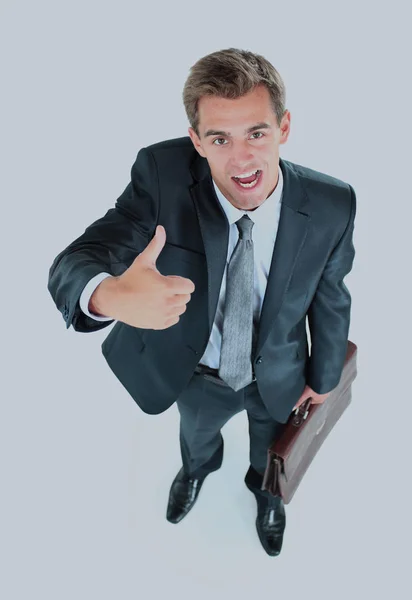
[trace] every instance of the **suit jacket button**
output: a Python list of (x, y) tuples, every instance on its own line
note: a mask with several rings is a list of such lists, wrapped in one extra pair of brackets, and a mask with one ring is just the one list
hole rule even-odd
[(257, 361), (255, 362), (258, 364), (262, 363), (262, 359), (263, 361), (262, 357), (258, 357)]

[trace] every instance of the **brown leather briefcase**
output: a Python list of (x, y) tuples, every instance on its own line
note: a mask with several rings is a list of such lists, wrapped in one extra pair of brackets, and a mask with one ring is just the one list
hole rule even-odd
[(269, 491), (273, 495), (280, 495), (286, 505), (290, 502), (299, 484), (312, 461), (324, 441), (351, 401), (352, 393), (351, 385), (357, 374), (357, 346), (349, 340), (347, 353), (340, 381), (338, 385), (321, 404), (311, 404), (311, 398), (308, 399), (292, 412), (281, 434), (268, 450), (267, 464), (261, 489)]

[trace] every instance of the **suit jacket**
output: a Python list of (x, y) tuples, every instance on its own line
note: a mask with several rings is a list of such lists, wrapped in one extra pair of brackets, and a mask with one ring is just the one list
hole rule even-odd
[[(140, 150), (131, 169), (131, 180), (112, 208), (92, 224), (53, 260), (49, 273), (48, 290), (66, 322), (79, 332), (92, 332), (108, 326), (112, 321), (95, 321), (80, 311), (79, 300), (82, 290), (92, 277), (103, 270), (116, 276), (122, 274), (151, 240), (158, 224), (165, 226), (167, 240), (156, 264), (161, 274), (185, 276), (194, 282), (195, 290), (178, 323), (164, 330), (140, 329), (118, 321), (102, 344), (102, 352), (110, 368), (143, 411), (149, 414), (159, 414), (171, 406), (188, 383), (207, 345), (211, 331), (227, 255), (229, 224), (215, 193), (208, 162), (197, 153), (189, 137), (182, 137), (153, 144)], [(338, 179), (280, 158), (279, 163), (284, 179), (279, 225), (259, 324), (256, 350), (252, 362), (260, 395), (269, 412), (277, 421), (286, 422), (306, 383), (319, 393), (329, 392), (339, 383), (346, 354), (350, 320), (351, 296), (342, 279), (351, 269), (355, 253), (353, 239), (356, 197), (352, 186)], [(311, 343), (310, 357), (306, 330), (306, 316), (309, 324)]]

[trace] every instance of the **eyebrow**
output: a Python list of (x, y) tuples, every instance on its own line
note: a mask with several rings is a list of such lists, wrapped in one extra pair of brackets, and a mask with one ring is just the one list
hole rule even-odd
[[(262, 122), (259, 123), (248, 128), (243, 132), (246, 133), (250, 133), (256, 130), (261, 129), (270, 129), (271, 127), (268, 123)], [(217, 135), (221, 135), (229, 137), (231, 137), (231, 134), (229, 132), (225, 132), (220, 130), (216, 130), (211, 129), (207, 130), (204, 137)]]

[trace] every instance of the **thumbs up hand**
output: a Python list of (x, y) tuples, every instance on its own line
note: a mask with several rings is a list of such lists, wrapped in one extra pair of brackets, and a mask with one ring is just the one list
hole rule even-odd
[(135, 327), (158, 330), (165, 329), (177, 323), (181, 314), (185, 312), (187, 305), (196, 286), (190, 279), (172, 275), (164, 276), (157, 269), (156, 262), (166, 242), (166, 233), (163, 226), (157, 226), (155, 235), (143, 252), (139, 254), (127, 270), (119, 276), (106, 278), (96, 289), (91, 299), (98, 312)]

